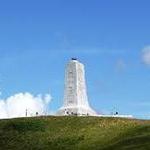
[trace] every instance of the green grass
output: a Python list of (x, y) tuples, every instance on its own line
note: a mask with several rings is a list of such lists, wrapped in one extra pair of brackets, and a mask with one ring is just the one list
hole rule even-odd
[(87, 117), (39, 117), (35, 118), (23, 118), (7, 120), (0, 120), (0, 149), (5, 150), (150, 150), (150, 121), (135, 120), (131, 119), (111, 118)]

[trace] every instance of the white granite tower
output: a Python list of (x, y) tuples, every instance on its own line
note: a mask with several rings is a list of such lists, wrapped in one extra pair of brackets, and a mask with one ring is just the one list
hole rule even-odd
[(86, 85), (85, 78), (85, 74), (84, 65), (77, 60), (78, 59), (72, 58), (67, 65), (65, 75), (65, 82), (64, 99), (64, 103), (62, 107), (61, 107), (57, 113), (57, 115), (76, 115), (80, 116), (84, 115), (95, 116), (96, 114), (96, 112), (90, 108), (88, 101)]

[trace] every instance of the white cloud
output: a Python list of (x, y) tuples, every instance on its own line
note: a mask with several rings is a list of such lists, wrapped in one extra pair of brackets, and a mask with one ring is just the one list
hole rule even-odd
[(47, 110), (47, 108), (49, 104), (51, 101), (51, 96), (48, 94), (44, 95), (46, 96), (39, 95), (35, 96), (29, 93), (20, 93), (16, 94), (7, 98), (8, 99), (1, 99), (0, 102), (0, 118), (8, 118), (21, 117), (25, 117), (26, 115), (26, 109), (27, 111), (28, 116), (35, 116), (37, 111), (39, 115), (44, 115)]
[(150, 46), (145, 47), (142, 51), (142, 60), (146, 65), (150, 65)]

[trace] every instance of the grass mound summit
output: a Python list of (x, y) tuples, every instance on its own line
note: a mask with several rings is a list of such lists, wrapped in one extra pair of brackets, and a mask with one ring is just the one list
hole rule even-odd
[(150, 121), (135, 120), (131, 119), (111, 118), (87, 117), (38, 117), (34, 118), (23, 118), (7, 120), (0, 120), (0, 149), (5, 150), (150, 150)]

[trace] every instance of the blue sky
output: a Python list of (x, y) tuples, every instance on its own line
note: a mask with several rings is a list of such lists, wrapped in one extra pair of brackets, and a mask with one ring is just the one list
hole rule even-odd
[[(53, 99), (49, 107), (50, 110), (55, 111), (62, 105), (64, 82), (64, 73), (65, 65), (71, 57), (76, 57), (85, 65), (89, 99), (91, 106), (98, 112), (109, 113), (115, 109), (123, 114), (132, 114), (139, 118), (150, 118), (150, 59), (149, 55), (150, 49), (148, 46), (150, 45), (150, 11), (149, 7), (150, 3), (148, 0), (126, 0), (122, 1), (118, 0), (76, 0), (72, 1), (68, 0), (25, 0), (21, 1), (17, 0), (0, 0), (0, 78), (1, 100), (17, 93), (24, 92), (29, 92), (33, 94), (43, 93), (50, 93)], [(146, 48), (146, 62), (143, 56), (143, 52)]]

